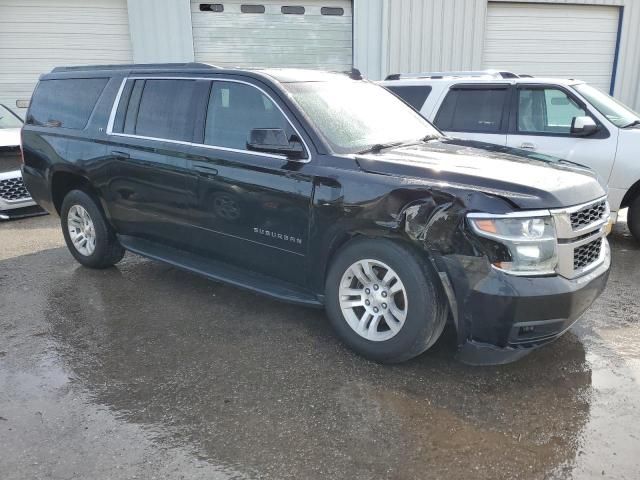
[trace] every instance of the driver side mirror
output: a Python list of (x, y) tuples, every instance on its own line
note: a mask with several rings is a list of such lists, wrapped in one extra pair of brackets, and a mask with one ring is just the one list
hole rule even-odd
[(252, 151), (283, 155), (290, 159), (299, 160), (304, 158), (305, 151), (302, 142), (297, 135), (292, 135), (289, 139), (283, 129), (269, 128), (257, 128), (250, 131), (247, 141), (247, 149)]
[(574, 117), (572, 120), (571, 127), (570, 131), (571, 135), (578, 136), (588, 136), (593, 134), (597, 132), (599, 128), (595, 122), (591, 117), (587, 116), (580, 117)]

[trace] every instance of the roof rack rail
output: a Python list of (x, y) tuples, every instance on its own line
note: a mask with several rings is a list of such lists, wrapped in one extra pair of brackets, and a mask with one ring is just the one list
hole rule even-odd
[(502, 78), (502, 79), (509, 78), (520, 78), (517, 74), (508, 71), (488, 70), (481, 70), (477, 71), (459, 71), (437, 72), (427, 72), (403, 74), (396, 73), (388, 75), (385, 80), (413, 79), (426, 78), (435, 79), (449, 77), (479, 77)]
[(136, 64), (120, 64), (98, 65), (85, 65), (56, 67), (52, 69), (51, 73), (67, 72), (72, 71), (103, 70), (125, 70), (134, 69), (138, 70), (151, 69), (218, 69), (221, 67), (209, 64), (197, 62), (188, 62), (184, 63), (158, 63)]

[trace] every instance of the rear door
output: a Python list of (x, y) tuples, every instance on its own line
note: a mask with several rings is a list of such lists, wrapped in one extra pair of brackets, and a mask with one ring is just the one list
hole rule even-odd
[(194, 202), (195, 182), (187, 157), (198, 119), (203, 116), (210, 82), (205, 80), (187, 79), (131, 78), (124, 85), (117, 112), (108, 130), (110, 141), (108, 148), (111, 181), (108, 186), (111, 215), (120, 233), (185, 248), (189, 246), (190, 214)]
[[(511, 121), (507, 141), (508, 146), (554, 156), (588, 166), (596, 170), (604, 182), (608, 181), (612, 165), (611, 160), (615, 153), (617, 140), (597, 118), (589, 112), (588, 107), (568, 89), (560, 86), (534, 84), (528, 85), (517, 85), (515, 98), (512, 107)], [(574, 117), (591, 116), (600, 127), (599, 132), (587, 137), (575, 136), (571, 134), (571, 125)]]
[(434, 119), (434, 124), (447, 134), (455, 137), (486, 142), (506, 146), (507, 138), (508, 115), (509, 111), (508, 106), (511, 89), (509, 84), (496, 84), (463, 84), (453, 85), (445, 97)]

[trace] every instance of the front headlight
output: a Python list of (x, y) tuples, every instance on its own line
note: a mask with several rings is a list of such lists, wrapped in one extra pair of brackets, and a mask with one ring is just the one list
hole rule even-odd
[(557, 241), (554, 223), (550, 215), (535, 217), (525, 217), (493, 216), (486, 214), (470, 214), (468, 218), (475, 233), (481, 236), (497, 242), (505, 248), (495, 250), (494, 256), (491, 260), (494, 266), (509, 273), (523, 275), (546, 275), (554, 273), (558, 263), (557, 252)]

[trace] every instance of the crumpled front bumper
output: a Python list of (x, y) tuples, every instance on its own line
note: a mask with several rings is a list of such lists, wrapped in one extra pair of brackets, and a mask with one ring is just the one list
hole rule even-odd
[(517, 360), (531, 351), (556, 339), (568, 330), (584, 313), (604, 290), (608, 279), (611, 260), (610, 247), (604, 241), (605, 254), (603, 262), (588, 273), (571, 280), (558, 275), (545, 277), (525, 277), (513, 276), (492, 268), (481, 273), (479, 269), (464, 279), (454, 276), (450, 277), (456, 291), (458, 314), (455, 319), (458, 327), (459, 346), (458, 357), (463, 362), (474, 365), (491, 365), (508, 363)]

